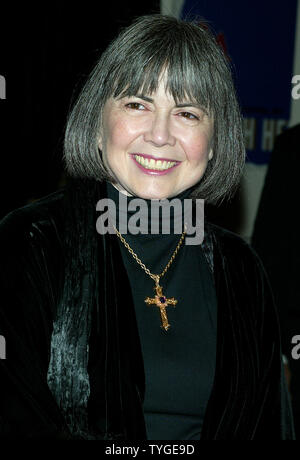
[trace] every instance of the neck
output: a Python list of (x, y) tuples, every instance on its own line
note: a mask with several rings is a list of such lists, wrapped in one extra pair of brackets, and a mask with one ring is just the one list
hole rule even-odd
[(116, 226), (121, 233), (142, 234), (178, 234), (182, 233), (184, 227), (183, 223), (184, 215), (184, 199), (188, 198), (192, 190), (191, 188), (168, 200), (157, 200), (143, 199), (136, 196), (130, 196), (126, 195), (111, 183), (107, 183), (107, 189), (108, 197), (115, 203), (116, 217)]

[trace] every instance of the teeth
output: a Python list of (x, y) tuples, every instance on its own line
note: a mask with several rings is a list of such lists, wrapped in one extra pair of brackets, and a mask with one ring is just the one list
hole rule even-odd
[(165, 161), (150, 159), (143, 157), (144, 156), (135, 155), (135, 158), (137, 162), (147, 169), (161, 170), (165, 170), (170, 168), (174, 166), (176, 162)]

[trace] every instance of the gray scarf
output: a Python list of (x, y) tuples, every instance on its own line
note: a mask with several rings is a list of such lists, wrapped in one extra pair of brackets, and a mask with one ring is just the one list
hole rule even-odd
[(91, 326), (91, 315), (93, 305), (98, 304), (97, 291), (97, 250), (95, 234), (95, 213), (97, 182), (88, 180), (77, 180), (71, 182), (71, 186), (67, 187), (65, 196), (66, 222), (63, 242), (65, 263), (65, 277), (63, 290), (54, 322), (51, 343), (51, 355), (47, 378), (48, 385), (65, 419), (73, 438), (86, 439), (96, 439), (89, 431), (88, 426), (87, 406), (90, 392), (89, 376), (87, 371), (89, 354), (89, 341)]

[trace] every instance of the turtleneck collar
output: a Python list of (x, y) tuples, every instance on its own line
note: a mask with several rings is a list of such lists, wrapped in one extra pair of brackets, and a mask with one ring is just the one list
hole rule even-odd
[[(167, 200), (159, 200), (143, 199), (137, 196), (128, 196), (118, 191), (109, 181), (106, 184), (108, 198), (114, 201), (116, 209), (116, 220), (117, 228), (123, 233), (122, 229), (126, 227), (130, 224), (136, 223), (136, 226), (142, 230), (138, 233), (149, 234), (177, 234), (183, 232), (184, 206), (184, 200), (190, 196), (195, 187), (192, 187)], [(163, 207), (168, 201), (170, 206)], [(170, 205), (174, 202), (175, 206)]]

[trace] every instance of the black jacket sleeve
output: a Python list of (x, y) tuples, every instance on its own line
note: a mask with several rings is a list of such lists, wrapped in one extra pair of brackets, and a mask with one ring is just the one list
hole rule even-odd
[[(53, 310), (58, 293), (51, 277), (52, 270), (59, 270), (59, 266), (50, 265), (59, 260), (51, 254), (53, 248), (47, 246), (46, 242), (41, 242), (47, 229), (41, 230), (43, 224), (38, 225), (26, 220), (26, 211), (22, 210), (20, 219), (20, 211), (15, 211), (7, 216), (0, 224), (0, 248), (1, 252), (0, 275), (0, 333), (4, 338), (6, 345), (6, 358), (0, 360), (0, 439), (69, 439), (69, 434), (55, 401), (47, 385), (47, 371), (49, 359), (49, 350), (52, 327), (52, 320)], [(42, 251), (37, 249), (43, 247)]]

